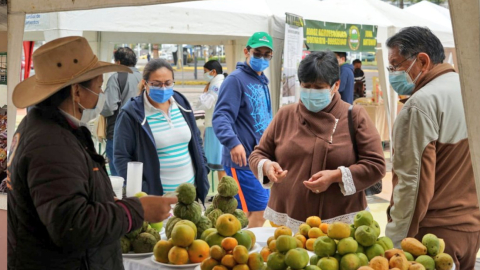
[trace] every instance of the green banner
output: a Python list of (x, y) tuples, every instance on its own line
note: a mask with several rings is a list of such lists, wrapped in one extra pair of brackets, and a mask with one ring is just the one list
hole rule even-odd
[(304, 37), (309, 51), (321, 51), (326, 50), (348, 52), (370, 52), (374, 51), (377, 44), (376, 38), (377, 34), (377, 26), (369, 25), (362, 25), (348, 24), (325, 22), (321, 21), (305, 20), (304, 33)]

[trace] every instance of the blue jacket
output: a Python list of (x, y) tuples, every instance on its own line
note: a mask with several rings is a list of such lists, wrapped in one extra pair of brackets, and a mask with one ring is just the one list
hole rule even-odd
[[(142, 94), (131, 99), (121, 110), (115, 125), (114, 140), (114, 163), (120, 177), (127, 178), (127, 164), (131, 161), (138, 161), (143, 163), (143, 181), (142, 190), (150, 195), (163, 195), (164, 193), (160, 177), (160, 163), (158, 157), (154, 138), (152, 132), (148, 123), (145, 119), (144, 102), (144, 95)], [(203, 149), (199, 130), (194, 117), (193, 112), (186, 112), (179, 108), (190, 129), (192, 134), (192, 138), (189, 144), (189, 151), (191, 155), (195, 171), (195, 184), (198, 197), (203, 203), (209, 190), (208, 175), (209, 171)], [(191, 111), (191, 106), (185, 97), (181, 94), (175, 91), (173, 96), (176, 102), (182, 107)]]
[(247, 162), (250, 154), (259, 142), (264, 131), (270, 123), (272, 118), (270, 94), (268, 87), (268, 79), (263, 73), (259, 76), (247, 63), (238, 62), (236, 70), (231, 73), (224, 81), (220, 88), (219, 95), (213, 117), (213, 127), (216, 135), (219, 140), (224, 146), (222, 154), (222, 165), (242, 169), (249, 169), (248, 165), (244, 167), (240, 167), (231, 160), (230, 153), (231, 149), (241, 144), (245, 147)]
[(339, 88), (339, 92), (342, 100), (348, 103), (353, 104), (354, 94), (354, 85), (355, 81), (354, 80), (353, 65), (352, 65), (348, 63), (344, 63), (340, 68), (340, 80), (341, 80)]

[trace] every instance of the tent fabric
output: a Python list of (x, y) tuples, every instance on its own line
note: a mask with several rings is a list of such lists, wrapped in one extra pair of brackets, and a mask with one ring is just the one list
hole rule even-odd
[(446, 8), (425, 0), (405, 8), (405, 10), (411, 14), (419, 17), (423, 17), (428, 20), (435, 22), (449, 30), (452, 31), (452, 24), (450, 15), (450, 11)]

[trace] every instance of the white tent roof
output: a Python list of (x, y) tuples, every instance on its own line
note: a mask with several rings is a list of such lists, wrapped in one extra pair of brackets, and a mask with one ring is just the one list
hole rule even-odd
[(416, 4), (409, 6), (404, 10), (414, 15), (420, 17), (424, 17), (429, 20), (441, 25), (452, 31), (452, 25), (451, 20), (450, 13), (448, 9), (428, 1), (423, 1)]

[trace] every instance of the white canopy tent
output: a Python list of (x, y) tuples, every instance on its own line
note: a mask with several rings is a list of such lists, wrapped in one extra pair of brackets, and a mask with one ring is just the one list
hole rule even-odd
[(420, 17), (425, 17), (425, 19), (435, 22), (443, 26), (447, 29), (452, 30), (452, 24), (450, 15), (450, 11), (448, 9), (441, 6), (433, 3), (425, 0), (405, 8), (405, 10), (415, 16)]

